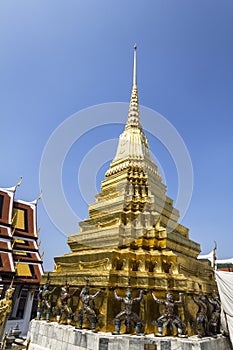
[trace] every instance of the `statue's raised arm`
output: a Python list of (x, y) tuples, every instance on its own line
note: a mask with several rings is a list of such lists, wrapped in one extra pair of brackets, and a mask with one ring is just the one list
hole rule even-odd
[(101, 294), (101, 290), (97, 291), (95, 294), (91, 295), (90, 294), (90, 299), (92, 299), (92, 300), (96, 298)]
[(164, 304), (165, 302), (165, 300), (161, 299), (159, 299), (155, 296), (153, 292), (151, 294), (155, 302), (159, 304)]
[(114, 298), (118, 301), (123, 301), (124, 298), (119, 296), (118, 295), (115, 289), (114, 292)]

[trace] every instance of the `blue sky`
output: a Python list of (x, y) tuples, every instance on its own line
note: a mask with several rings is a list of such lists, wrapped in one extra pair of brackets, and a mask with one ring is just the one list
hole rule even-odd
[[(131, 86), (133, 43), (138, 44), (138, 82), (140, 103), (157, 111), (170, 121), (181, 135), (191, 156), (194, 172), (194, 187), (192, 200), (188, 211), (182, 223), (190, 228), (190, 237), (201, 244), (203, 254), (212, 250), (214, 239), (218, 244), (218, 258), (233, 257), (232, 200), (233, 156), (233, 3), (229, 0), (220, 1), (212, 0), (162, 0), (137, 2), (133, 1), (104, 1), (54, 0), (26, 1), (0, 0), (0, 70), (1, 166), (0, 187), (10, 187), (17, 183), (20, 176), (23, 175), (23, 182), (15, 197), (30, 201), (37, 197), (40, 191), (39, 178), (40, 162), (44, 148), (53, 131), (71, 115), (85, 108), (102, 103), (129, 101)], [(67, 237), (60, 233), (49, 219), (41, 201), (38, 205), (38, 219), (41, 230), (41, 250), (45, 252), (45, 266), (47, 270), (53, 268), (53, 257), (69, 251), (66, 241)], [(87, 204), (80, 199), (77, 181), (77, 171), (84, 152), (80, 152), (80, 146), (74, 144), (66, 158), (63, 171), (63, 184), (67, 199), (74, 210), (78, 211), (87, 218)], [(158, 141), (150, 139), (151, 149), (162, 165), (168, 188), (168, 195), (175, 197), (177, 190), (177, 176), (175, 167), (164, 148)], [(121, 126), (100, 131), (90, 135), (91, 140), (105, 140), (106, 136), (114, 138), (122, 131)], [(97, 175), (97, 187), (107, 167), (103, 165)], [(82, 148), (91, 148), (90, 139), (82, 142)]]

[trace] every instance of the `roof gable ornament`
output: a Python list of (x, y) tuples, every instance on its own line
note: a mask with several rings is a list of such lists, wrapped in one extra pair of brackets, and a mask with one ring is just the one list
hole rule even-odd
[(0, 188), (1, 190), (5, 192), (9, 192), (14, 194), (16, 191), (18, 186), (19, 187), (21, 184), (23, 179), (22, 176), (20, 176), (20, 180), (19, 181), (15, 186), (7, 188)]

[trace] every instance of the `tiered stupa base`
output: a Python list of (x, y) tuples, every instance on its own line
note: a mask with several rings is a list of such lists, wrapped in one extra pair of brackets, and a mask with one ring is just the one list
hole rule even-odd
[[(134, 304), (134, 311), (145, 321), (144, 328), (145, 332), (154, 332), (156, 328), (152, 325), (152, 321), (158, 318), (162, 311), (158, 304), (156, 304), (149, 292), (153, 290), (158, 298), (165, 299), (167, 291), (173, 293), (174, 300), (178, 300), (180, 291), (183, 294), (183, 305), (178, 307), (176, 311), (182, 319), (187, 325), (187, 331), (190, 336), (194, 334), (192, 325), (196, 316), (197, 307), (192, 299), (192, 295), (197, 295), (202, 291), (206, 294), (210, 294), (216, 288), (212, 268), (204, 265), (195, 259), (186, 258), (184, 264), (182, 256), (179, 256), (170, 251), (145, 251), (142, 249), (118, 248), (112, 250), (106, 249), (97, 249), (74, 252), (55, 259), (57, 265), (57, 269), (49, 275), (51, 289), (54, 286), (62, 286), (68, 283), (70, 287), (71, 291), (78, 287), (84, 287), (88, 278), (90, 287), (90, 294), (94, 294), (99, 288), (105, 288), (99, 297), (95, 299), (95, 307), (99, 314), (98, 329), (105, 332), (114, 330), (114, 325), (112, 321), (117, 314), (121, 311), (122, 304), (115, 300), (113, 293), (109, 288), (115, 287), (119, 296), (124, 296), (128, 286), (129, 276), (134, 298), (138, 296), (140, 289), (146, 290), (147, 294), (143, 296), (142, 302)], [(72, 298), (71, 305), (73, 312), (81, 307), (78, 294)], [(53, 306), (59, 294), (60, 287), (58, 288), (53, 296)], [(43, 277), (45, 282), (46, 276)]]

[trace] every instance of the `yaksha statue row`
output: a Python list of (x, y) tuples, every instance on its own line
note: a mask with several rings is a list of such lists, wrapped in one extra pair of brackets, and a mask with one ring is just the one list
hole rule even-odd
[[(92, 331), (96, 333), (96, 327), (98, 320), (98, 310), (94, 305), (94, 299), (99, 297), (105, 288), (101, 288), (92, 295), (89, 291), (89, 280), (86, 281), (86, 286), (76, 289), (71, 293), (67, 283), (61, 288), (59, 297), (57, 299), (56, 306), (52, 308), (51, 303), (51, 297), (57, 287), (50, 290), (48, 279), (44, 286), (40, 289), (38, 306), (37, 319), (45, 318), (49, 322), (51, 311), (55, 315), (57, 322), (61, 322), (65, 319), (68, 325), (73, 321), (77, 324), (77, 328), (81, 329), (86, 322), (90, 323)], [(113, 292), (115, 300), (122, 303), (122, 311), (117, 314), (113, 320), (115, 327), (114, 335), (120, 334), (121, 326), (125, 324), (126, 333), (132, 333), (132, 328), (135, 328), (136, 334), (141, 336), (144, 322), (133, 310), (134, 304), (140, 303), (144, 295), (150, 293), (155, 302), (164, 306), (164, 311), (162, 315), (152, 322), (158, 329), (157, 336), (161, 337), (165, 335), (172, 335), (176, 334), (179, 337), (186, 337), (186, 325), (178, 316), (175, 312), (175, 306), (183, 303), (183, 293), (179, 293), (179, 299), (175, 302), (171, 293), (167, 293), (165, 299), (158, 299), (152, 291), (140, 290), (139, 295), (133, 299), (129, 278), (128, 286), (124, 296), (119, 296), (115, 288), (110, 286), (109, 290)], [(203, 296), (197, 298), (192, 296), (193, 300), (198, 306), (198, 310), (196, 316), (196, 324), (197, 332), (199, 337), (210, 335), (215, 336), (219, 333), (220, 317), (220, 312), (221, 308), (218, 296), (212, 298)], [(79, 306), (75, 312), (73, 312), (69, 302), (76, 294), (79, 299)], [(212, 310), (208, 314), (208, 308)]]
[(73, 315), (73, 312), (69, 304), (69, 300), (75, 295), (76, 295), (79, 290), (79, 288), (75, 289), (71, 294), (69, 290), (69, 285), (66, 283), (61, 289), (59, 298), (58, 298), (56, 306), (53, 308), (53, 312), (56, 316), (57, 322), (60, 322), (62, 317), (66, 317), (68, 326), (71, 323)]
[(96, 298), (101, 294), (101, 289), (94, 294), (92, 295), (89, 294), (88, 281), (87, 284), (81, 291), (79, 297), (81, 301), (81, 307), (79, 310), (78, 309), (74, 315), (74, 319), (78, 319), (78, 329), (82, 329), (83, 321), (87, 318), (91, 324), (92, 331), (96, 333), (97, 316), (95, 310), (90, 306), (90, 302)]
[(141, 336), (141, 328), (144, 322), (142, 321), (136, 313), (132, 311), (133, 304), (141, 301), (142, 300), (142, 296), (146, 293), (145, 291), (141, 290), (139, 296), (135, 298), (132, 297), (132, 292), (130, 287), (128, 286), (125, 297), (121, 297), (117, 295), (117, 293), (114, 288), (110, 289), (114, 291), (114, 296), (116, 300), (122, 302), (123, 306), (123, 310), (119, 313), (118, 313), (113, 321), (114, 321), (115, 325), (115, 331), (116, 332), (112, 333), (117, 335), (121, 333), (120, 332), (121, 323), (124, 321), (126, 328), (126, 333), (130, 333), (131, 326), (132, 328), (133, 326), (136, 330), (136, 334)]
[[(205, 336), (210, 336), (217, 337), (217, 334), (220, 333), (220, 322), (221, 304), (218, 295), (216, 295), (212, 298), (208, 296), (202, 295), (198, 298), (194, 296), (193, 297), (194, 302), (198, 305), (198, 309), (196, 317), (196, 327), (198, 335), (201, 338)], [(209, 305), (211, 306), (211, 310), (209, 310)]]
[(38, 294), (38, 298), (37, 315), (37, 319), (41, 319), (41, 318), (45, 313), (45, 317), (47, 321), (48, 321), (50, 317), (51, 307), (51, 302), (50, 298), (56, 289), (56, 287), (55, 287), (51, 290), (49, 290), (49, 283), (48, 281), (43, 285), (45, 286), (41, 286)]
[[(45, 318), (48, 322), (52, 311), (55, 316), (58, 323), (64, 318), (66, 319), (68, 325), (71, 324), (72, 320), (78, 321), (77, 329), (81, 329), (85, 318), (91, 323), (92, 332), (96, 332), (97, 316), (95, 310), (90, 306), (90, 302), (99, 296), (101, 292), (101, 289), (93, 295), (89, 295), (89, 280), (86, 281), (86, 286), (81, 289), (79, 288), (75, 289), (71, 294), (68, 283), (61, 287), (60, 294), (56, 302), (56, 306), (52, 308), (51, 301), (51, 297), (56, 289), (56, 287), (49, 291), (49, 279), (42, 288), (41, 286), (38, 297), (37, 319), (41, 319), (45, 314)], [(79, 291), (79, 298), (81, 303), (81, 307), (73, 313), (69, 303), (70, 299), (75, 296)]]
[(187, 337), (184, 333), (186, 326), (181, 320), (174, 312), (174, 308), (176, 304), (181, 305), (182, 303), (182, 293), (179, 293), (179, 299), (178, 301), (174, 301), (171, 293), (166, 294), (166, 299), (158, 299), (152, 292), (152, 296), (156, 303), (165, 305), (165, 310), (164, 314), (154, 321), (152, 323), (158, 326), (158, 331), (157, 336), (158, 336), (162, 337), (164, 334), (164, 330), (170, 331), (171, 335), (173, 330), (177, 331), (178, 337)]
[[(129, 278), (128, 285), (125, 297), (119, 297), (116, 292), (114, 288), (110, 288), (114, 291), (114, 296), (117, 301), (121, 301), (123, 305), (123, 310), (114, 318), (115, 328), (116, 328), (114, 334), (120, 334), (120, 327), (123, 321), (126, 327), (126, 333), (130, 333), (130, 327), (134, 327), (137, 335), (141, 335), (141, 329), (144, 322), (140, 319), (138, 315), (132, 311), (133, 304), (142, 301), (143, 294), (147, 294), (148, 292), (144, 290), (141, 290), (139, 296), (135, 298), (132, 297), (132, 293), (130, 285), (130, 280)], [(184, 331), (186, 326), (181, 320), (174, 312), (174, 306), (177, 304), (182, 304), (182, 293), (180, 293), (180, 297), (178, 301), (173, 301), (172, 293), (167, 294), (166, 299), (158, 299), (151, 290), (150, 292), (156, 303), (163, 304), (165, 307), (165, 313), (152, 323), (158, 326), (158, 331), (157, 336), (163, 336), (165, 331), (170, 330), (175, 330), (179, 337), (185, 337)]]

